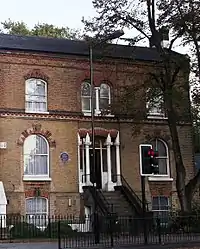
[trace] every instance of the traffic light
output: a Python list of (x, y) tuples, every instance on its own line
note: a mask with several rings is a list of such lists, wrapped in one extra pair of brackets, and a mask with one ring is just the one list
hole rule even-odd
[(154, 149), (150, 149), (148, 152), (150, 166), (150, 170), (151, 174), (157, 174), (159, 173), (158, 158), (158, 152), (153, 150)]
[(159, 172), (158, 161), (157, 156), (158, 158), (158, 152), (153, 150), (152, 147), (152, 145), (148, 144), (141, 144), (139, 148), (140, 148), (140, 174), (143, 176), (150, 176), (153, 174), (158, 174)]

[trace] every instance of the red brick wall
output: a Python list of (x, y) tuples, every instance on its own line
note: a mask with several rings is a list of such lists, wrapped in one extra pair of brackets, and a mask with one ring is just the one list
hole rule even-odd
[[(39, 132), (49, 139), (50, 147), (51, 172), (52, 180), (53, 181), (40, 185), (42, 195), (47, 196), (50, 200), (50, 210), (51, 214), (65, 214), (69, 213), (78, 214), (79, 212), (80, 199), (78, 191), (77, 144), (77, 133), (79, 128), (91, 128), (91, 123), (90, 118), (85, 118), (68, 114), (51, 113), (51, 111), (81, 112), (80, 93), (80, 86), (82, 81), (89, 78), (89, 60), (81, 58), (67, 57), (60, 58), (51, 56), (37, 55), (32, 55), (24, 53), (16, 54), (0, 54), (0, 91), (1, 97), (0, 108), (5, 110), (1, 113), (0, 126), (0, 141), (6, 141), (8, 144), (8, 148), (0, 151), (0, 161), (1, 165), (0, 176), (3, 180), (9, 202), (8, 211), (13, 213), (24, 212), (25, 208), (24, 203), (25, 196), (32, 196), (35, 188), (39, 183), (35, 183), (32, 185), (22, 180), (23, 170), (23, 141), (30, 130), (39, 125)], [(121, 143), (121, 163), (122, 173), (136, 192), (140, 193), (139, 159), (138, 154), (138, 150), (139, 144), (147, 141), (149, 137), (158, 137), (162, 138), (169, 143), (170, 151), (171, 175), (175, 180), (175, 170), (173, 160), (173, 152), (170, 146), (170, 139), (168, 127), (165, 121), (161, 121), (154, 123), (150, 122), (142, 127), (141, 131), (138, 135), (133, 135), (133, 128), (132, 121), (120, 120), (109, 118), (104, 119), (100, 117), (95, 124), (96, 127), (102, 127), (119, 130)], [(144, 80), (145, 75), (148, 64), (136, 62), (132, 64), (125, 62), (120, 64), (112, 61), (101, 61), (103, 62), (94, 64), (95, 85), (104, 80), (109, 81), (112, 86), (113, 92), (113, 98), (118, 91), (119, 86), (134, 84), (138, 84)], [(48, 94), (48, 110), (51, 114), (24, 114), (25, 98), (25, 80), (29, 77), (39, 77), (47, 80)], [(191, 126), (182, 126), (179, 131), (179, 135), (181, 143), (181, 148), (185, 165), (187, 168), (188, 177), (193, 175), (193, 158), (190, 156), (192, 151)], [(175, 186), (173, 182), (167, 183), (154, 182), (150, 184), (149, 190), (153, 195), (152, 187), (155, 188), (163, 189), (164, 193), (174, 191)], [(70, 156), (70, 160), (66, 165), (62, 165), (59, 159), (59, 154), (66, 150)], [(68, 205), (69, 199), (72, 199), (72, 207)]]

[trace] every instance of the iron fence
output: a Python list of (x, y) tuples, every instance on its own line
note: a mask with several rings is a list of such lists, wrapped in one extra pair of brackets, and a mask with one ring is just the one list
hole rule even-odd
[[(92, 217), (85, 217), (84, 223), (80, 224), (67, 234), (66, 233), (62, 221), (59, 221), (59, 249), (70, 248), (78, 248), (80, 247), (85, 248), (98, 246), (99, 247), (115, 247), (132, 245), (130, 246), (149, 245), (170, 244), (200, 242), (200, 216), (168, 216), (160, 217), (136, 218), (129, 216), (118, 217), (110, 215), (108, 216), (103, 216), (99, 217), (97, 236), (94, 230), (94, 223)], [(145, 228), (147, 232), (143, 232)], [(96, 240), (96, 236), (98, 237), (98, 241)]]
[[(57, 216), (50, 217), (38, 215), (33, 216), (0, 216), (0, 239), (13, 241), (14, 240), (33, 240), (53, 239), (58, 240), (58, 249), (86, 247), (84, 248), (95, 247), (111, 247), (131, 245), (132, 246), (137, 246), (146, 244), (151, 245), (183, 243), (200, 243), (200, 216), (196, 215), (190, 216), (181, 216), (173, 215), (157, 216), (142, 218), (135, 218), (131, 216), (121, 216), (111, 215), (105, 216), (98, 216), (98, 220), (92, 215), (87, 217)], [(147, 232), (143, 232), (145, 228)]]

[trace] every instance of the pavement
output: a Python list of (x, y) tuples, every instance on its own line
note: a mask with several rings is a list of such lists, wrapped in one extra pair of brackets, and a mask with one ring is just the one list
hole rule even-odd
[(58, 249), (58, 243), (54, 242), (46, 242), (42, 243), (0, 243), (0, 249)]

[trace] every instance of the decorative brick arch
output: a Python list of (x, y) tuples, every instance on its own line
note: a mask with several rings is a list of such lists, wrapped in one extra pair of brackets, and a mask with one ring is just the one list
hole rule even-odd
[[(78, 83), (81, 84), (84, 82), (90, 82), (90, 73), (89, 71), (85, 71), (85, 72), (81, 74), (78, 78)], [(94, 86), (99, 86), (99, 78), (96, 74), (95, 76), (94, 74), (93, 79)]]
[(39, 69), (33, 69), (33, 70), (29, 72), (29, 73), (24, 76), (24, 79), (27, 80), (31, 78), (41, 79), (47, 82), (49, 79), (50, 78)]
[[(99, 127), (95, 127), (94, 130), (95, 136), (107, 137), (109, 133), (112, 138), (116, 138), (118, 133), (118, 130), (114, 129), (107, 129)], [(80, 127), (79, 131), (78, 131), (81, 138), (86, 137), (87, 133), (90, 135), (92, 134), (92, 130), (91, 129), (81, 128)]]
[[(111, 87), (112, 87), (112, 85), (111, 81), (109, 77), (105, 77), (105, 76), (98, 72), (93, 74), (93, 80), (94, 86), (99, 87), (102, 83), (106, 83), (107, 84)], [(82, 84), (84, 81), (88, 82), (86, 81), (90, 82), (90, 72), (88, 71), (83, 72), (80, 76), (79, 76), (77, 80), (78, 84)], [(113, 82), (113, 78), (112, 76), (112, 80)]]
[(56, 143), (55, 140), (52, 139), (52, 135), (50, 131), (48, 130), (42, 129), (42, 125), (40, 124), (33, 124), (32, 127), (25, 130), (21, 133), (20, 137), (17, 142), (18, 145), (23, 145), (26, 138), (31, 135), (36, 134), (44, 136), (47, 140), (49, 144), (50, 147), (56, 147)]

